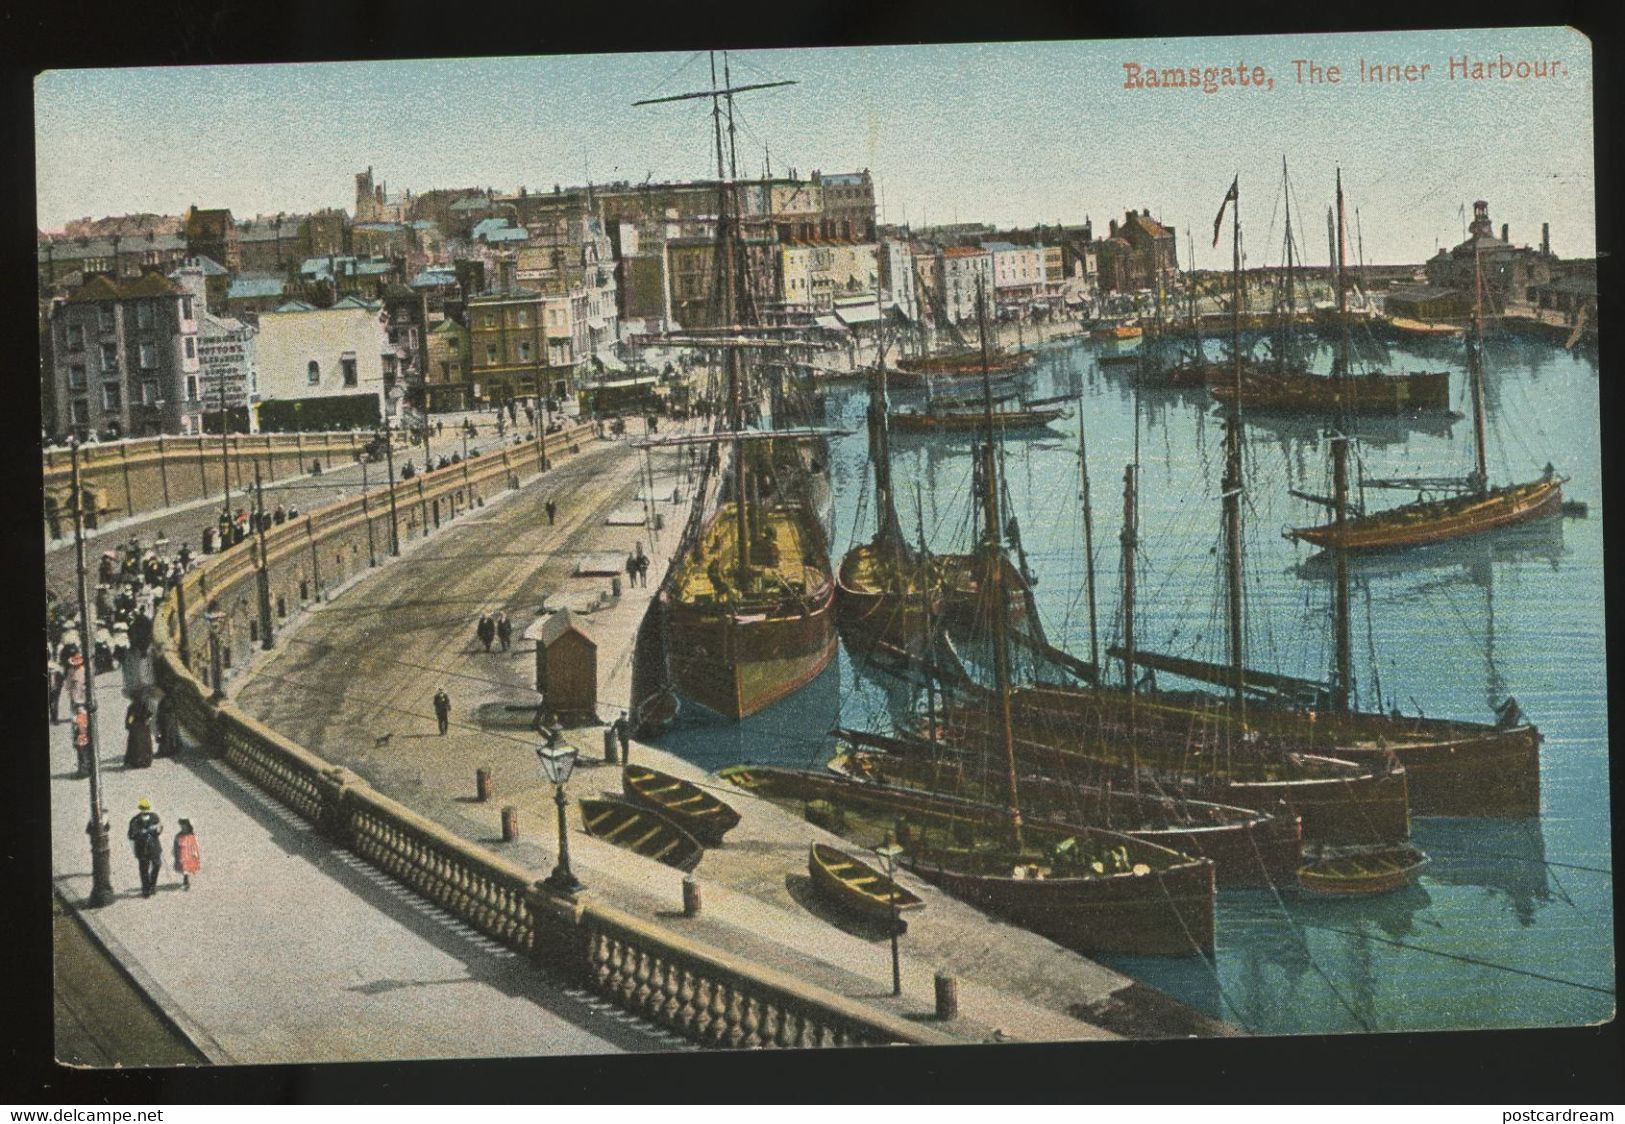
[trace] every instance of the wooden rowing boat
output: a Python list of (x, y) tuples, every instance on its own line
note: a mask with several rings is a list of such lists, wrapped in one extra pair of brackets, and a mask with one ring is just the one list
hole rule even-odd
[(1324, 548), (1338, 548), (1348, 551), (1393, 549), (1440, 542), (1561, 513), (1563, 476), (1549, 475), (1537, 480), (1440, 500), (1426, 500), (1378, 512), (1313, 527), (1289, 529), (1288, 536)]
[(583, 798), (579, 801), (585, 829), (588, 834), (685, 872), (692, 871), (705, 853), (701, 844), (685, 830), (655, 811), (614, 799)]
[[(902, 410), (891, 413), (889, 420), (891, 427), (898, 432), (939, 434), (949, 432), (976, 432), (986, 423), (987, 413), (979, 408), (962, 408), (933, 410)], [(1041, 429), (1066, 415), (1065, 409), (1052, 408), (993, 409), (991, 416), (995, 430), (1002, 433)]]
[(869, 919), (889, 921), (893, 911), (916, 910), (924, 906), (924, 900), (880, 872), (842, 851), (822, 843), (813, 843), (809, 850), (808, 868), (814, 887), (835, 905)]
[(681, 827), (707, 847), (720, 845), (725, 834), (739, 823), (740, 816), (734, 809), (710, 792), (691, 782), (640, 765), (628, 764), (623, 769), (623, 791), (629, 803), (654, 810)]
[(1365, 849), (1324, 857), (1305, 864), (1298, 872), (1300, 887), (1307, 892), (1330, 896), (1359, 896), (1390, 892), (1409, 884), (1429, 861), (1428, 856), (1414, 846), (1399, 846), (1374, 849)]

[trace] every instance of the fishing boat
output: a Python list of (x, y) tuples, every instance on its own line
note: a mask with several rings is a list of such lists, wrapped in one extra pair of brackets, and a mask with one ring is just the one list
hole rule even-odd
[(822, 843), (812, 843), (809, 849), (808, 871), (814, 888), (837, 907), (867, 919), (889, 923), (896, 913), (918, 910), (926, 904), (919, 896), (885, 875), (843, 851)]
[(737, 825), (740, 817), (736, 811), (712, 793), (696, 784), (644, 766), (629, 764), (623, 768), (623, 792), (629, 803), (655, 810), (682, 828), (706, 846), (719, 846), (727, 832)]
[[(897, 373), (906, 380), (910, 375), (918, 379), (925, 376), (970, 378), (980, 378), (983, 370), (981, 354), (972, 348), (928, 355), (898, 358)], [(996, 351), (987, 358), (987, 369), (993, 373), (1009, 373), (1025, 370), (1036, 361), (1036, 353), (1023, 350), (1014, 352)]]
[(594, 837), (685, 872), (692, 872), (703, 857), (704, 848), (692, 835), (661, 814), (648, 808), (609, 798), (584, 798), (579, 801), (585, 830)]
[(1429, 860), (1425, 853), (1410, 845), (1350, 852), (1318, 858), (1304, 865), (1298, 872), (1299, 883), (1304, 892), (1335, 897), (1361, 896), (1391, 892), (1411, 883)]
[(1147, 955), (1187, 955), (1212, 951), (1214, 936), (1214, 864), (1122, 833), (1080, 826), (1024, 822), (1019, 844), (1009, 836), (1009, 811), (909, 790), (889, 790), (829, 774), (760, 766), (734, 766), (718, 775), (755, 795), (810, 816), (832, 816), (844, 836), (866, 845), (878, 845), (889, 836), (904, 850), (898, 861), (903, 867), (993, 915), (1029, 929), (1077, 952)]
[[(892, 413), (890, 420), (892, 426), (901, 432), (932, 434), (965, 433), (976, 431), (986, 423), (986, 416), (979, 410), (947, 408), (934, 409), (928, 407), (921, 409), (903, 409)], [(1051, 423), (1066, 416), (1066, 410), (1056, 407), (1023, 407), (1015, 409), (996, 409), (992, 415), (993, 424), (1000, 433), (1016, 433), (1042, 430)]]
[(1405, 317), (1392, 316), (1385, 319), (1386, 326), (1401, 338), (1422, 341), (1456, 339), (1465, 335), (1466, 329), (1465, 325), (1434, 321), (1423, 321)]
[[(1449, 411), (1450, 401), (1449, 372), (1353, 373), (1348, 370), (1346, 353), (1330, 376), (1315, 373), (1296, 360), (1291, 335), (1296, 316), (1294, 256), (1291, 210), (1288, 206), (1285, 224), (1285, 304), (1279, 313), (1276, 342), (1277, 355), (1274, 364), (1252, 365), (1237, 371), (1238, 377), (1212, 385), (1209, 392), (1223, 405), (1267, 412), (1334, 414), (1400, 414)], [(1343, 264), (1346, 257), (1345, 205), (1338, 168), (1336, 194), (1337, 309), (1340, 316), (1347, 311), (1348, 282)], [(1283, 185), (1286, 181), (1286, 166), (1283, 158)]]
[[(1467, 355), (1473, 412), (1475, 467), (1466, 478), (1440, 477), (1364, 479), (1363, 487), (1418, 489), (1418, 500), (1394, 508), (1351, 515), (1343, 511), (1328, 524), (1286, 530), (1287, 537), (1322, 547), (1353, 551), (1405, 548), (1446, 541), (1561, 513), (1563, 477), (1548, 463), (1537, 480), (1489, 487), (1486, 454), (1483, 354), (1483, 290), (1482, 263), (1475, 257), (1475, 297), (1472, 335), (1468, 338)], [(1438, 498), (1427, 498), (1426, 492), (1455, 493)]]
[[(1018, 778), (1029, 821), (1069, 830), (1078, 823), (1104, 827), (1213, 863), (1218, 886), (1245, 887), (1290, 885), (1301, 862), (1301, 818), (1188, 798), (1162, 792), (1138, 792), (1130, 785), (1097, 784), (1024, 769)], [(954, 791), (959, 799), (980, 805), (987, 822), (994, 823), (1003, 812), (994, 802), (1000, 786), (984, 755), (957, 752), (950, 743), (840, 729), (835, 732), (851, 749), (837, 753), (825, 767), (833, 773), (865, 783), (922, 792)]]
[[(706, 450), (691, 514), (655, 602), (667, 669), (675, 692), (730, 720), (738, 720), (759, 711), (811, 682), (833, 659), (837, 644), (833, 616), (834, 583), (815, 482), (797, 443), (820, 436), (816, 431), (746, 431), (746, 395), (753, 392), (744, 355), (765, 345), (761, 339), (706, 338), (703, 346), (722, 352), (726, 408), (718, 433), (650, 442), (699, 446)], [(720, 128), (714, 141), (718, 181), (716, 240), (719, 315), (722, 325), (754, 325), (753, 298), (742, 272), (731, 265), (743, 259), (737, 169), (725, 158)], [(721, 87), (635, 103), (708, 98), (719, 123), (725, 119), (732, 134), (734, 93), (725, 59)]]

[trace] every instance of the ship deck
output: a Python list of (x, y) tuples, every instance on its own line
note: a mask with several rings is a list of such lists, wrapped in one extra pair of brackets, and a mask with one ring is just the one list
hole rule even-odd
[[(699, 545), (673, 575), (673, 591), (678, 599), (691, 605), (723, 601), (737, 592), (732, 580), (739, 564), (734, 504), (724, 504), (704, 532)], [(776, 547), (776, 557), (770, 563), (758, 555), (751, 568), (759, 584), (756, 591), (770, 596), (787, 588), (798, 593), (811, 593), (829, 582), (828, 565), (814, 553), (813, 544), (807, 542), (792, 512), (770, 508), (761, 514), (762, 527), (770, 532)]]

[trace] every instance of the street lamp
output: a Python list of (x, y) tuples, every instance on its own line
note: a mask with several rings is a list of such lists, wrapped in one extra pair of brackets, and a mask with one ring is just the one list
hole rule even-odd
[(892, 996), (902, 995), (900, 972), (899, 939), (900, 922), (899, 915), (898, 888), (895, 880), (896, 860), (903, 853), (903, 849), (892, 841), (873, 850), (884, 862), (889, 886), (891, 913), (891, 956), (893, 985)]
[(211, 602), (205, 614), (209, 635), (211, 674), (213, 685), (211, 700), (217, 704), (224, 701), (226, 697), (223, 686), (223, 663), (221, 647), (221, 625), (226, 615), (218, 606), (218, 602)]
[(571, 871), (569, 861), (566, 813), (566, 800), (564, 789), (576, 763), (578, 752), (575, 747), (566, 744), (538, 748), (536, 752), (546, 777), (555, 787), (555, 800), (558, 818), (559, 852), (558, 862), (550, 876), (542, 884), (556, 893), (573, 896), (584, 888)]

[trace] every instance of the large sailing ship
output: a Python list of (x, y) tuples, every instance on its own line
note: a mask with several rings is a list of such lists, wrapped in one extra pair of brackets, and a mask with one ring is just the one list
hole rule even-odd
[[(670, 685), (680, 694), (727, 718), (742, 719), (799, 689), (819, 674), (834, 657), (833, 582), (816, 490), (798, 443), (819, 437), (814, 432), (746, 430), (747, 396), (758, 395), (745, 360), (759, 340), (713, 338), (704, 345), (722, 353), (726, 408), (715, 434), (664, 443), (693, 444), (705, 450), (691, 516), (657, 598)], [(712, 55), (712, 89), (636, 103), (708, 98), (712, 105), (718, 185), (713, 281), (720, 324), (749, 330), (756, 322), (741, 231), (741, 209), (734, 163), (724, 155), (724, 129), (730, 158), (734, 147), (733, 96), (743, 90), (784, 83), (732, 86), (726, 62), (719, 87)]]

